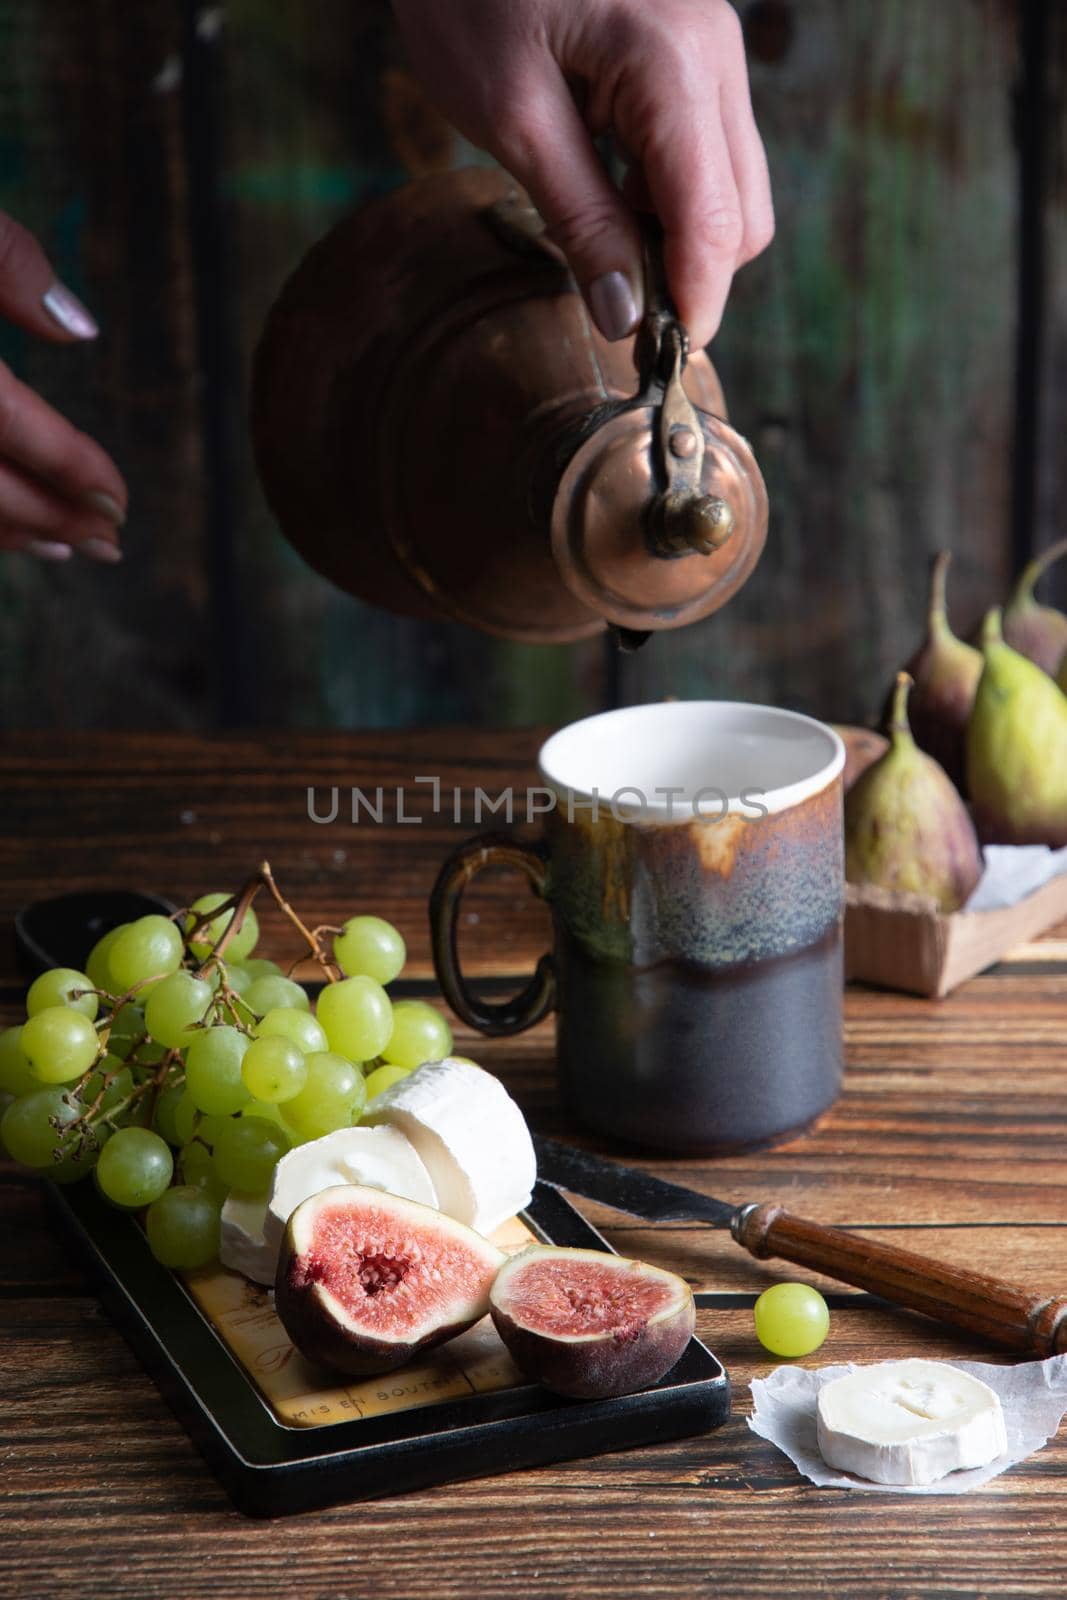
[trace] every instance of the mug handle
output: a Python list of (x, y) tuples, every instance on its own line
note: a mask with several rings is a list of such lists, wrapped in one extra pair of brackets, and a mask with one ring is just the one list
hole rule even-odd
[(556, 988), (554, 962), (551, 954), (542, 955), (529, 982), (515, 997), (501, 1003), (480, 1001), (470, 990), (460, 968), (457, 946), (457, 926), (462, 892), (485, 866), (504, 864), (518, 869), (526, 876), (535, 895), (544, 899), (547, 881), (547, 851), (542, 844), (524, 844), (506, 832), (477, 835), (461, 844), (441, 867), (430, 898), (430, 916), (433, 956), (438, 985), (451, 1008), (462, 1020), (487, 1035), (506, 1035), (521, 1032), (542, 1020), (555, 1005)]

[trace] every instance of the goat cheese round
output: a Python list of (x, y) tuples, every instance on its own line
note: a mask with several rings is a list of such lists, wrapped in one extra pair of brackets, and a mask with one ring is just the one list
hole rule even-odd
[(988, 1385), (948, 1363), (916, 1358), (866, 1365), (826, 1384), (818, 1391), (817, 1434), (820, 1451), (829, 1465), (879, 1483), (903, 1485), (927, 1485), (954, 1471), (982, 1466), (1002, 1455), (1007, 1447), (1005, 1426), (999, 1397)]

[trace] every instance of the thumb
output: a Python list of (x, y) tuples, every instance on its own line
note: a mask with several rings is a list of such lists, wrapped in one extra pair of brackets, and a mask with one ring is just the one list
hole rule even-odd
[(565, 80), (553, 63), (550, 71), (538, 81), (536, 92), (512, 103), (506, 125), (498, 127), (494, 154), (525, 187), (543, 218), (551, 241), (564, 253), (599, 330), (607, 340), (620, 340), (634, 330), (643, 312), (642, 248), (634, 217), (602, 164)]
[(57, 341), (94, 339), (99, 331), (94, 319), (73, 293), (59, 282), (47, 258), (32, 234), (9, 216), (0, 211), (0, 314), (33, 333)]

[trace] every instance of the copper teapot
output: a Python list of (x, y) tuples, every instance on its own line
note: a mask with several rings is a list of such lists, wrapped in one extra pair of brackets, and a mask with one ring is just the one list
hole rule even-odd
[(252, 429), (258, 467), (270, 506), (289, 540), (313, 567), (360, 599), (419, 618), (446, 616), (508, 639), (557, 643), (581, 639), (612, 625), (631, 648), (654, 630), (676, 628), (712, 613), (734, 594), (753, 570), (766, 539), (767, 503), (762, 478), (747, 441), (726, 424), (722, 389), (705, 353), (692, 351), (668, 301), (655, 239), (647, 247), (645, 319), (634, 339), (610, 344), (599, 335), (570, 274), (522, 191), (497, 169), (473, 168), (420, 180), (359, 210), (311, 249), (272, 307), (256, 354), (252, 390)]

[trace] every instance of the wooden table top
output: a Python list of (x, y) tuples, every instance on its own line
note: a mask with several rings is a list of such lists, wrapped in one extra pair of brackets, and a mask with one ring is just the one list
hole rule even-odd
[[(970, 1495), (924, 1498), (818, 1490), (745, 1425), (750, 1379), (776, 1366), (754, 1340), (751, 1305), (762, 1286), (802, 1270), (755, 1260), (702, 1226), (644, 1227), (590, 1207), (587, 1212), (620, 1251), (669, 1265), (718, 1298), (698, 1315), (698, 1332), (729, 1368), (736, 1398), (732, 1421), (710, 1435), (261, 1524), (238, 1514), (50, 1232), (34, 1180), (2, 1168), (5, 1429), (0, 1594), (23, 1597), (313, 1597), (635, 1597), (1059, 1595), (1067, 1562), (1067, 1430), (1033, 1458)], [(9, 921), (19, 905), (65, 888), (133, 884), (182, 898), (236, 884), (266, 855), (294, 905), (326, 922), (365, 908), (395, 919), (409, 940), (412, 973), (430, 974), (424, 903), (439, 860), (464, 831), (452, 819), (452, 787), (460, 787), (469, 823), (476, 784), (490, 791), (531, 782), (535, 734), (442, 731), (197, 739), (191, 736), (20, 736), (0, 745), (0, 995), (10, 1021), (21, 997)], [(866, 1230), (1050, 1293), (1067, 1288), (1067, 1071), (1067, 946), (1029, 948), (940, 1004), (854, 988), (846, 994), (847, 1079), (843, 1098), (815, 1131), (783, 1148), (721, 1161), (650, 1162), (656, 1172), (729, 1197), (782, 1199), (801, 1214)], [(837, 1300), (828, 1340), (811, 1364), (916, 1354), (994, 1360), (1009, 1358), (917, 1317), (877, 1308), (845, 1289)], [(470, 970), (509, 976), (526, 970), (545, 942), (545, 914), (516, 880), (494, 875), (469, 901), (462, 939)], [(457, 1029), (458, 1047), (497, 1071), (542, 1133), (574, 1133), (556, 1102), (549, 1026), (491, 1043)], [(406, 822), (345, 821), (350, 788), (404, 787)], [(337, 784), (342, 816), (330, 825), (308, 820), (307, 787), (323, 811)], [(439, 775), (448, 814), (433, 815), (431, 787), (413, 779)], [(281, 930), (268, 915), (262, 946), (271, 954)]]

